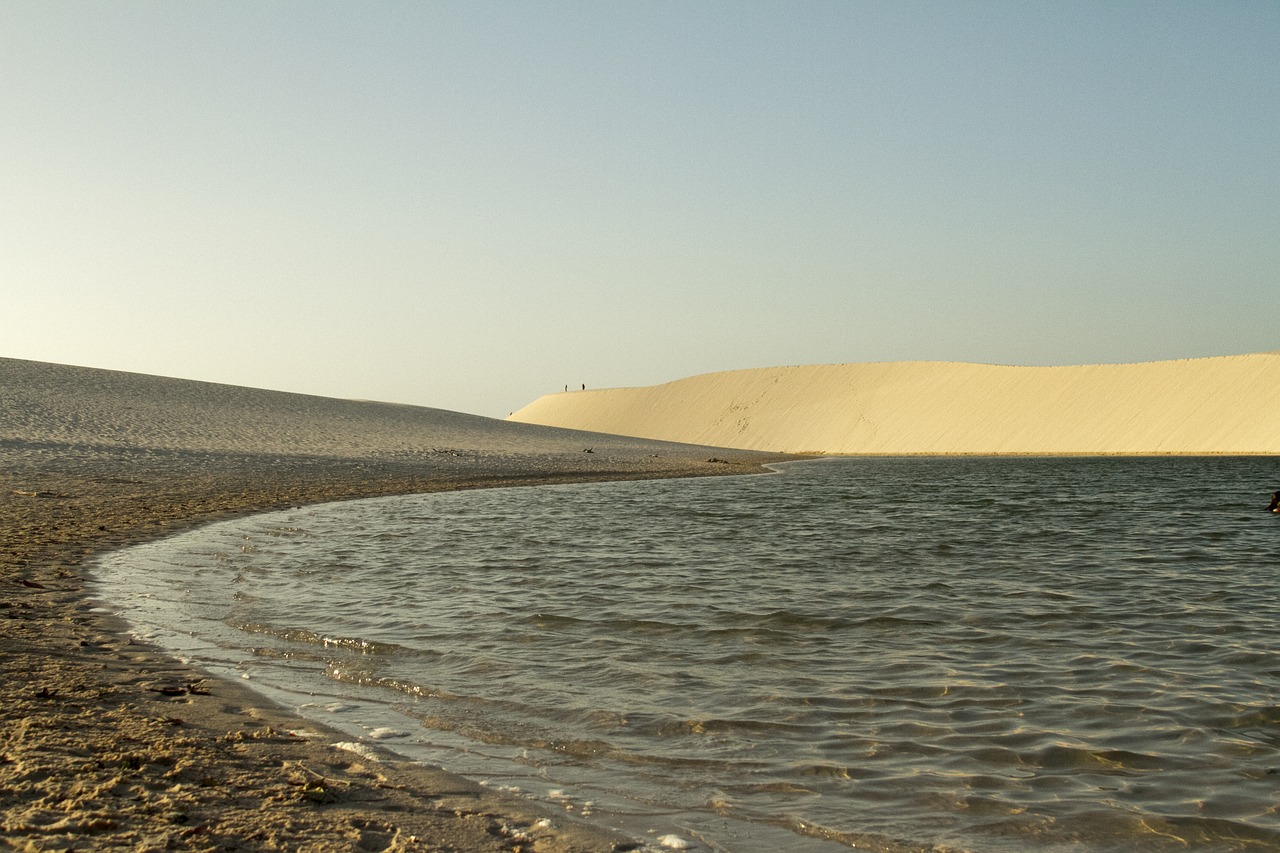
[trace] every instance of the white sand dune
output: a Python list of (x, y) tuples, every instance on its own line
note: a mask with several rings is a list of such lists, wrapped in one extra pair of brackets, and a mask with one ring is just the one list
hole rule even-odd
[(632, 439), (592, 436), (432, 408), (340, 399), (0, 357), (0, 442), (10, 440), (147, 449), (417, 459), (453, 454), (483, 455), (490, 461), (513, 467), (512, 459), (536, 466), (539, 457), (562, 457), (592, 447), (597, 460), (609, 456), (640, 459), (682, 452), (696, 458), (691, 448), (678, 448)]
[(940, 362), (875, 363), (768, 368), (706, 374), (654, 386), (559, 393), (542, 397), (511, 416), (514, 421), (673, 441), (778, 452), (851, 454), (1280, 454), (1280, 351), (1256, 354), (1131, 364), (1037, 367)]

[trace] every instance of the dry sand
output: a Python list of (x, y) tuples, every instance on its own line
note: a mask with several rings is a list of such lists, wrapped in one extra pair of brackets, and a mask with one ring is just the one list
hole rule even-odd
[(773, 452), (850, 454), (1280, 454), (1280, 352), (1258, 354), (1133, 364), (1056, 367), (1026, 367), (934, 362), (913, 362), (804, 366), (724, 372), (697, 376), (656, 386), (571, 392), (544, 396), (512, 415), (511, 421)]
[(547, 825), (539, 806), (499, 796), (464, 779), (384, 755), (376, 762), (330, 745), (348, 737), (332, 732), (291, 734), (315, 728), (237, 685), (209, 679), (152, 647), (132, 641), (120, 620), (95, 609), (86, 592), (86, 566), (97, 553), (238, 513), (356, 497), (495, 485), (741, 473), (775, 457), (554, 430), (422, 408), (329, 399), (0, 358), (0, 696), (4, 704), (0, 734), (0, 841), (22, 850), (288, 850), (591, 851), (629, 849), (634, 842), (554, 813)]

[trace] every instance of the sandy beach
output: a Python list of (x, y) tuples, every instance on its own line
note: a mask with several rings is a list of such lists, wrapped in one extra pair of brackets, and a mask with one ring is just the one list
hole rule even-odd
[(797, 366), (711, 373), (648, 387), (607, 389), (546, 395), (513, 414), (514, 421), (764, 451), (861, 455), (948, 454), (1272, 454), (1280, 452), (1280, 351), (1256, 354), (1142, 363), (1043, 367), (936, 362), (904, 362)]
[(130, 637), (127, 625), (94, 605), (87, 570), (96, 554), (237, 514), (360, 497), (488, 486), (746, 473), (777, 456), (533, 427), (418, 407), (338, 400), (0, 358), (0, 638), (4, 719), (0, 756), (0, 840), (19, 850), (317, 850), (588, 851), (634, 849), (638, 842), (496, 794), (473, 782), (381, 753), (377, 761), (331, 745), (346, 737), (321, 730), (236, 684), (215, 680)]

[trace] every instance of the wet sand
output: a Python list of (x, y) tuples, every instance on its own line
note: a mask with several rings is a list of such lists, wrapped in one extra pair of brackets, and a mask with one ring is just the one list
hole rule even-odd
[(87, 584), (89, 565), (96, 554), (233, 515), (341, 499), (488, 486), (746, 473), (777, 457), (522, 426), (429, 409), (345, 401), (0, 359), (0, 695), (4, 704), (0, 742), (0, 840), (19, 850), (280, 850), (591, 851), (635, 849), (640, 843), (528, 802), (501, 796), (465, 779), (375, 750), (376, 759), (332, 746), (350, 737), (320, 728), (270, 704), (240, 684), (213, 679), (132, 638), (125, 623), (96, 607)]

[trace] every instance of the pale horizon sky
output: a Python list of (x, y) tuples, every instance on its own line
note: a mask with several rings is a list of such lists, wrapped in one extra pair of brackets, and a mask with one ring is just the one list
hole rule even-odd
[(1280, 2), (1252, 2), (370, 2), (223, 2), (0, 0), (0, 355), (332, 396), (409, 403), (499, 417), (562, 387), (645, 385), (721, 369), (916, 359), (1035, 365), (1126, 362), (1280, 350)]

